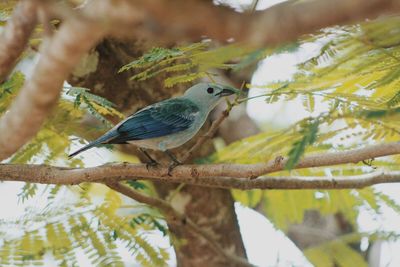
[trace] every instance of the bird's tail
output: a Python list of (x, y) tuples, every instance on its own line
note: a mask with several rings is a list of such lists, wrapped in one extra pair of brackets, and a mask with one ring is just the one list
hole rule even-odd
[(68, 155), (69, 158), (71, 158), (79, 154), (80, 153), (98, 145), (107, 143), (113, 139), (114, 138), (118, 136), (118, 132), (114, 131), (110, 131), (108, 132), (94, 141), (88, 144), (74, 152)]

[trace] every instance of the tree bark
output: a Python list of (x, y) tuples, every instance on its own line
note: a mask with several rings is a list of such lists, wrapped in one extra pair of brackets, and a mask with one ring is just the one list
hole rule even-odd
[[(81, 64), (68, 80), (72, 85), (90, 88), (93, 93), (103, 96), (115, 103), (120, 111), (129, 114), (149, 104), (165, 99), (182, 92), (187, 86), (178, 86), (173, 89), (164, 89), (162, 76), (150, 79), (143, 82), (133, 82), (129, 81), (130, 74), (126, 72), (117, 74), (119, 68), (133, 59), (143, 54), (151, 45), (133, 40), (124, 43), (113, 40), (103, 40)], [(234, 202), (229, 190), (219, 189), (213, 189), (202, 187), (185, 185), (179, 192), (175, 184), (155, 183), (156, 188), (162, 198), (170, 201), (173, 207), (185, 214), (195, 223), (207, 230), (224, 249), (238, 256), (247, 257), (241, 237), (234, 208)], [(172, 238), (177, 257), (178, 266), (228, 266), (229, 264), (225, 258), (215, 252), (205, 240), (174, 221), (167, 221), (172, 234)], [(207, 155), (212, 152), (212, 145), (208, 141), (195, 156)], [(190, 143), (174, 152), (179, 156), (184, 154)], [(156, 159), (162, 162), (166, 159), (159, 153), (153, 153)], [(136, 150), (127, 145), (122, 148), (134, 154)], [(93, 66), (94, 61), (96, 66), (89, 71), (85, 66)]]

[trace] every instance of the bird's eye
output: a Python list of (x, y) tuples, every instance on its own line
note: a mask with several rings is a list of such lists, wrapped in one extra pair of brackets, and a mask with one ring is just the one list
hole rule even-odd
[(212, 94), (214, 91), (215, 90), (211, 87), (210, 87), (208, 88), (207, 89), (207, 93)]

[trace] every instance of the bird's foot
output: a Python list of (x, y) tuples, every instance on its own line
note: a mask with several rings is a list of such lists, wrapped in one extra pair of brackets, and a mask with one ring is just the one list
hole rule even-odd
[(156, 168), (160, 165), (157, 161), (153, 160), (152, 160), (146, 163), (146, 169), (149, 171), (150, 168)]
[(183, 163), (181, 163), (178, 161), (174, 161), (172, 162), (171, 162), (168, 168), (168, 176), (172, 176), (172, 174), (171, 174), (173, 170), (173, 169), (182, 164)]
[(139, 148), (139, 152), (140, 151), (147, 157), (149, 161), (146, 164), (146, 169), (149, 170), (151, 168), (156, 168), (159, 164), (156, 160), (152, 158), (148, 152), (144, 149), (143, 148)]

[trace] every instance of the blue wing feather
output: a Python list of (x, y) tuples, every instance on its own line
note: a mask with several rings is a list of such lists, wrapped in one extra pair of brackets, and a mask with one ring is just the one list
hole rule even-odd
[(108, 140), (108, 143), (124, 143), (128, 141), (139, 140), (160, 137), (176, 133), (188, 129), (193, 123), (199, 110), (195, 104), (186, 99), (176, 98), (157, 103), (146, 108), (132, 115), (128, 118), (116, 128), (118, 135), (110, 140)]

